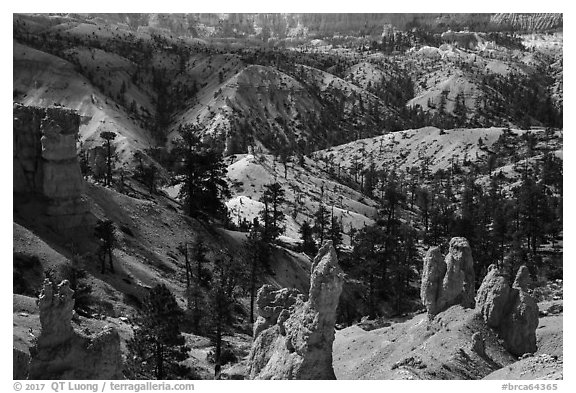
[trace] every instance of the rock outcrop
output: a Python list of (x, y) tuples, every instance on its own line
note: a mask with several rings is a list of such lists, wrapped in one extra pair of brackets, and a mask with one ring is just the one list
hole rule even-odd
[(486, 357), (485, 346), (485, 342), (483, 337), (481, 333), (477, 332), (472, 335), (472, 337), (471, 350), (478, 354), (478, 355), (482, 357)]
[(122, 364), (119, 334), (114, 328), (106, 328), (92, 336), (75, 331), (71, 324), (74, 304), (73, 293), (67, 280), (63, 281), (55, 291), (52, 284), (49, 280), (45, 280), (42, 291), (39, 297), (41, 332), (36, 344), (30, 351), (31, 357), (28, 374), (30, 379), (121, 379)]
[(438, 247), (431, 247), (425, 256), (421, 286), (421, 298), (430, 318), (452, 306), (458, 304), (468, 308), (474, 308), (474, 274), (472, 253), (467, 240), (461, 237), (454, 237), (449, 244), (449, 251), (444, 259)]
[(259, 317), (254, 329), (254, 342), (249, 357), (249, 371), (251, 379), (335, 379), (332, 363), (332, 347), (334, 339), (334, 329), (336, 318), (336, 311), (343, 284), (343, 273), (338, 264), (336, 253), (330, 241), (324, 244), (312, 263), (311, 282), (308, 299), (304, 302), (304, 296), (294, 289), (282, 289), (275, 292), (271, 286), (264, 286), (259, 290), (257, 302)]
[(536, 341), (536, 329), (538, 325), (538, 307), (535, 301), (526, 290), (530, 279), (528, 270), (526, 266), (520, 266), (514, 282), (510, 287), (510, 277), (502, 270), (498, 269), (495, 265), (491, 265), (488, 272), (479, 289), (476, 299), (476, 308), (481, 314), (487, 325), (497, 331), (499, 335), (504, 341), (504, 345), (509, 352), (517, 356), (535, 352), (537, 348)]
[(79, 115), (74, 111), (62, 108), (48, 108), (32, 107), (13, 104), (13, 176), (14, 208), (15, 212), (22, 211), (24, 215), (29, 210), (31, 201), (42, 206), (40, 214), (46, 216), (51, 226), (59, 232), (66, 230), (70, 233), (89, 226), (90, 216), (82, 199), (84, 184), (77, 156), (76, 144), (80, 121)]
[(506, 315), (509, 311), (509, 301), (512, 290), (509, 283), (509, 276), (502, 270), (496, 268), (496, 265), (491, 265), (477, 293), (476, 302), (477, 308), (481, 313), (487, 325), (492, 328), (497, 328)]
[(274, 287), (270, 285), (263, 285), (259, 290), (257, 294), (257, 299), (256, 303), (259, 316), (254, 324), (253, 333), (254, 338), (258, 336), (262, 331), (278, 323), (278, 318), (283, 311), (288, 309), (295, 304), (298, 299), (303, 299), (303, 295), (297, 290), (292, 288), (285, 288), (278, 290), (274, 290)]
[(493, 24), (515, 29), (515, 30), (534, 31), (545, 31), (545, 30), (561, 28), (563, 25), (563, 13), (499, 13), (492, 16), (490, 22)]

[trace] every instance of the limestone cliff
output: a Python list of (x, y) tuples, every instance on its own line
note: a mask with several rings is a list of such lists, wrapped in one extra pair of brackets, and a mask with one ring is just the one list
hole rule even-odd
[(33, 210), (41, 216), (46, 217), (48, 224), (60, 233), (85, 228), (90, 219), (82, 199), (83, 186), (84, 184), (77, 156), (76, 143), (80, 121), (78, 114), (72, 110), (60, 108), (45, 108), (24, 106), (16, 103), (13, 106), (13, 175), (14, 211), (25, 215)]
[(336, 254), (331, 242), (326, 242), (315, 258), (312, 265), (311, 282), (308, 300), (304, 302), (304, 297), (295, 290), (282, 289), (274, 292), (271, 287), (265, 286), (258, 293), (258, 311), (260, 316), (255, 328), (255, 338), (249, 357), (250, 379), (335, 379), (332, 363), (332, 346), (334, 339), (334, 327), (336, 319), (336, 311), (343, 284), (343, 273), (338, 263)]
[(119, 334), (114, 328), (106, 328), (94, 335), (90, 336), (74, 330), (71, 323), (74, 305), (73, 292), (70, 288), (68, 281), (63, 281), (54, 292), (52, 283), (46, 279), (39, 300), (41, 333), (35, 346), (31, 350), (31, 358), (29, 368), (29, 379), (122, 379), (121, 369), (122, 365)]

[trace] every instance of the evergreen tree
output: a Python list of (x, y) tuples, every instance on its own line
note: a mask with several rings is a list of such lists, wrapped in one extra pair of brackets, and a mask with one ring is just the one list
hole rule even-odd
[[(74, 291), (73, 297), (74, 301), (74, 311), (83, 316), (89, 318), (91, 317), (90, 307), (94, 300), (92, 296), (92, 286), (89, 282), (87, 272), (80, 266), (83, 259), (80, 255), (74, 253), (70, 261), (70, 265), (64, 265), (64, 268), (62, 272), (62, 277), (68, 280), (70, 284), (70, 288)], [(54, 283), (59, 281), (55, 278), (46, 276)]]
[(79, 159), (80, 169), (83, 176), (86, 181), (88, 178), (92, 173), (92, 169), (89, 163), (88, 158), (88, 152), (84, 149), (82, 147), (80, 148)]
[(526, 245), (532, 254), (536, 254), (537, 248), (541, 243), (544, 236), (544, 224), (550, 219), (550, 215), (546, 196), (542, 186), (534, 181), (530, 176), (524, 176), (522, 183), (515, 191), (519, 219), (518, 226), (522, 237), (526, 239)]
[(183, 176), (183, 184), (178, 195), (183, 201), (186, 213), (192, 217), (198, 217), (203, 213), (214, 217), (227, 218), (227, 209), (223, 200), (230, 195), (226, 177), (226, 167), (220, 153), (201, 142), (199, 136), (200, 130), (197, 126), (187, 125), (179, 130), (181, 138), (177, 144), (175, 151), (181, 159), (181, 165), (177, 173)]
[(378, 313), (377, 306), (379, 295), (379, 282), (384, 278), (381, 276), (382, 268), (382, 264), (385, 258), (384, 251), (385, 248), (384, 243), (386, 235), (383, 229), (376, 225), (372, 225), (364, 228), (357, 232), (352, 242), (353, 250), (351, 258), (355, 263), (351, 269), (351, 274), (362, 280), (367, 287), (364, 293), (364, 299), (368, 306), (370, 318), (376, 318)]
[(105, 261), (107, 255), (108, 257), (110, 272), (114, 273), (113, 259), (113, 255), (112, 251), (116, 242), (115, 228), (113, 222), (110, 220), (100, 220), (97, 224), (94, 230), (94, 234), (100, 243), (99, 247), (98, 254), (101, 264), (101, 273), (104, 274), (106, 269), (105, 266)]
[(416, 246), (417, 238), (415, 230), (406, 225), (401, 225), (398, 232), (395, 237), (388, 242), (388, 247), (390, 248), (387, 252), (390, 261), (388, 270), (389, 280), (391, 286), (392, 298), (395, 309), (398, 314), (402, 313), (406, 308), (408, 300), (414, 296), (410, 282), (418, 277), (417, 270), (421, 263)]
[(143, 154), (139, 151), (135, 153), (134, 157), (137, 161), (136, 171), (135, 169), (134, 177), (145, 185), (151, 195), (156, 192), (157, 175), (158, 171), (157, 167), (153, 164), (148, 165), (144, 165)]
[(190, 377), (188, 368), (179, 363), (186, 359), (189, 349), (185, 344), (185, 340), (181, 333), (180, 326), (182, 319), (182, 311), (178, 306), (173, 295), (165, 285), (161, 284), (151, 289), (144, 302), (142, 315), (137, 320), (138, 326), (134, 331), (134, 338), (127, 343), (128, 351), (125, 370), (129, 379), (156, 379), (160, 380)]
[(335, 249), (338, 254), (339, 250), (339, 246), (342, 244), (343, 240), (342, 232), (343, 232), (342, 224), (341, 223), (336, 216), (332, 212), (330, 226), (329, 237), (332, 242)]
[(123, 81), (120, 89), (120, 95), (123, 96), (126, 92), (127, 89), (125, 81)]
[[(439, 245), (446, 243), (453, 234), (454, 236), (455, 214), (453, 203), (442, 194), (439, 191), (436, 197), (435, 197), (431, 206), (430, 215), (430, 226), (427, 238), (427, 241), (431, 244)], [(436, 187), (435, 186), (434, 193), (440, 188)]]
[(300, 235), (302, 240), (301, 251), (307, 255), (312, 258), (317, 254), (317, 248), (313, 237), (313, 233), (314, 233), (313, 229), (308, 221), (304, 221), (301, 226), (299, 230)]
[(280, 183), (276, 182), (264, 186), (264, 191), (260, 201), (264, 203), (264, 208), (260, 213), (260, 218), (263, 223), (263, 229), (264, 239), (268, 242), (272, 242), (278, 238), (284, 231), (284, 227), (285, 215), (282, 206), (286, 201), (285, 196), (285, 192)]
[(441, 94), (440, 101), (438, 109), (440, 115), (444, 115), (446, 112), (446, 105), (447, 97), (449, 92), (447, 91), (442, 91)]
[(207, 295), (207, 300), (206, 331), (209, 337), (215, 346), (215, 371), (214, 378), (219, 380), (221, 376), (223, 337), (230, 328), (234, 321), (233, 315), (234, 305), (236, 301), (237, 292), (241, 284), (248, 281), (246, 277), (248, 270), (241, 259), (236, 259), (227, 253), (217, 258), (214, 263), (214, 271), (210, 289)]
[(186, 241), (185, 243), (181, 243), (177, 246), (177, 250), (184, 256), (185, 260), (185, 269), (186, 285), (186, 289), (189, 290), (191, 285), (192, 279), (192, 269), (189, 257), (188, 248), (188, 244)]
[(399, 205), (404, 199), (404, 195), (400, 192), (398, 180), (395, 172), (390, 172), (386, 183), (384, 195), (383, 206), (386, 211), (387, 211), (388, 215), (387, 219), (389, 223), (396, 219), (396, 211)]
[(477, 205), (476, 198), (479, 191), (477, 186), (474, 183), (474, 178), (470, 178), (465, 182), (461, 197), (461, 216), (457, 223), (456, 230), (457, 235), (467, 238), (469, 242), (473, 243), (475, 239), (475, 229), (477, 214), (476, 215)]
[(562, 159), (558, 158), (555, 154), (551, 153), (545, 153), (542, 159), (541, 168), (541, 176), (543, 184), (548, 186), (553, 187), (554, 191), (561, 194), (562, 193), (563, 179), (563, 164)]
[(185, 257), (185, 270), (187, 286), (186, 291), (187, 306), (192, 324), (192, 330), (198, 334), (202, 333), (202, 326), (206, 302), (205, 293), (210, 287), (212, 277), (210, 272), (205, 266), (209, 263), (206, 256), (208, 249), (201, 239), (197, 239), (190, 250), (187, 243), (179, 245), (178, 249)]
[(503, 201), (498, 205), (497, 205), (493, 211), (492, 226), (491, 231), (492, 243), (495, 248), (496, 257), (495, 261), (498, 266), (502, 267), (505, 249), (505, 245), (510, 242), (509, 234), (510, 232), (509, 222), (511, 222), (510, 214), (513, 210), (513, 206), (510, 206), (512, 201)]
[(250, 323), (254, 323), (254, 307), (256, 296), (256, 292), (262, 276), (266, 272), (270, 273), (269, 259), (270, 251), (270, 247), (266, 240), (262, 229), (256, 220), (255, 224), (251, 229), (247, 237), (245, 244), (245, 248), (249, 264), (250, 274), (248, 288), (250, 292)]
[(428, 232), (429, 228), (430, 212), (431, 202), (431, 198), (428, 190), (424, 188), (420, 188), (417, 192), (417, 196), (416, 201), (417, 201), (417, 205), (420, 209), (426, 232)]
[(318, 209), (314, 214), (314, 222), (313, 231), (321, 247), (324, 242), (324, 240), (328, 239), (330, 235), (330, 214), (325, 205), (321, 203), (318, 208)]
[(105, 131), (100, 133), (100, 137), (104, 140), (104, 145), (106, 149), (106, 167), (107, 169), (105, 181), (105, 185), (110, 186), (112, 181), (113, 161), (113, 148), (111, 142), (116, 138), (117, 134), (113, 132), (109, 131)]
[(286, 146), (282, 148), (281, 147), (279, 154), (280, 161), (283, 165), (284, 171), (284, 178), (287, 179), (287, 173), (289, 165), (291, 159), (291, 155), (290, 155), (292, 148), (291, 150), (290, 146)]
[(206, 256), (208, 249), (204, 243), (202, 239), (198, 238), (193, 246), (193, 250), (192, 259), (196, 266), (196, 274), (195, 278), (198, 284), (203, 287), (208, 288), (211, 279), (210, 275), (210, 271), (205, 267), (208, 261)]
[(375, 164), (372, 162), (368, 168), (364, 171), (364, 182), (363, 191), (365, 195), (371, 198), (373, 197), (373, 193), (374, 189), (376, 186), (377, 179), (375, 167)]
[(468, 109), (465, 103), (464, 94), (461, 92), (457, 94), (455, 100), (454, 115), (456, 118), (456, 125), (459, 127), (465, 127), (467, 120), (467, 113)]

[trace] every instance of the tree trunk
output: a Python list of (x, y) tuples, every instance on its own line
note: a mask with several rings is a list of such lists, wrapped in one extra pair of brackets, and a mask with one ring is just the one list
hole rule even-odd
[(202, 264), (201, 260), (202, 256), (200, 255), (199, 255), (197, 263), (197, 275), (198, 285), (200, 285), (202, 281)]
[(111, 184), (112, 172), (111, 153), (111, 142), (109, 141), (107, 141), (107, 180), (106, 182), (109, 187)]
[(254, 305), (255, 301), (256, 283), (256, 257), (252, 263), (251, 280), (250, 296), (251, 294), (250, 303), (250, 323), (254, 323)]
[(191, 269), (189, 260), (188, 255), (188, 245), (186, 244), (185, 243), (184, 248), (185, 263), (186, 275), (186, 288), (188, 289), (190, 288), (191, 280)]
[(369, 282), (369, 301), (370, 317), (375, 319), (376, 315), (375, 298), (374, 283), (374, 279), (373, 275), (370, 275)]
[(215, 378), (213, 379), (217, 380), (221, 379), (221, 335), (222, 335), (220, 323), (218, 322), (217, 326), (216, 335), (215, 361)]
[(103, 248), (98, 251), (98, 258), (100, 259), (101, 267), (101, 273), (104, 274), (105, 274), (105, 256)]
[(271, 230), (274, 232), (274, 237), (276, 236), (277, 222), (277, 213), (278, 215), (277, 208), (277, 197), (276, 192), (273, 196), (273, 202), (272, 200), (273, 206), (272, 226)]
[(162, 380), (165, 378), (163, 364), (163, 351), (162, 344), (158, 342), (156, 344), (156, 379), (158, 380)]
[(199, 304), (198, 299), (199, 296), (198, 293), (199, 288), (198, 287), (194, 294), (194, 306), (193, 313), (194, 317), (193, 320), (194, 328), (194, 332), (199, 332), (200, 324)]
[(187, 208), (188, 212), (188, 216), (193, 217), (193, 212), (194, 210), (192, 201), (194, 197), (194, 195), (193, 174), (189, 170), (187, 182), (188, 190), (188, 204)]
[(110, 270), (113, 274), (114, 272), (113, 259), (112, 247), (108, 247), (108, 252), (109, 262)]

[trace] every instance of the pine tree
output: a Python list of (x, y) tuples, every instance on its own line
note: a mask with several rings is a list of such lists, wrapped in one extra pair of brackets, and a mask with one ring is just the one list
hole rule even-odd
[(378, 316), (377, 306), (379, 295), (378, 285), (384, 278), (381, 274), (382, 270), (382, 264), (385, 258), (384, 251), (384, 243), (386, 235), (382, 228), (376, 225), (372, 225), (364, 228), (357, 232), (352, 241), (353, 249), (351, 259), (355, 262), (351, 269), (350, 273), (362, 280), (367, 287), (365, 293), (365, 300), (368, 306), (369, 315), (372, 319)]
[(268, 242), (274, 242), (284, 231), (284, 227), (285, 215), (282, 206), (286, 201), (285, 196), (285, 192), (280, 183), (276, 182), (264, 186), (264, 191), (260, 201), (264, 203), (264, 208), (260, 213), (260, 218), (263, 223), (263, 229), (264, 239)]
[(466, 106), (464, 96), (462, 92), (457, 94), (455, 100), (454, 115), (456, 118), (456, 125), (463, 128), (466, 124), (468, 107)]
[(441, 93), (439, 106), (438, 110), (440, 114), (440, 115), (444, 115), (446, 112), (446, 105), (447, 97), (449, 92), (447, 91), (442, 91)]
[(307, 255), (312, 258), (317, 254), (317, 248), (313, 237), (313, 233), (314, 233), (313, 229), (308, 221), (304, 221), (301, 226), (299, 230), (300, 235), (302, 240), (301, 251)]
[(516, 201), (519, 217), (519, 227), (521, 235), (526, 239), (527, 248), (531, 251), (532, 254), (536, 254), (537, 249), (541, 243), (544, 236), (544, 223), (549, 220), (549, 211), (546, 196), (542, 186), (534, 181), (530, 176), (524, 176), (522, 183), (515, 191)]
[(206, 292), (210, 287), (212, 277), (210, 272), (205, 266), (208, 262), (206, 255), (208, 250), (201, 239), (197, 239), (190, 248), (187, 243), (178, 245), (178, 249), (185, 258), (186, 293), (187, 307), (192, 324), (192, 330), (198, 334), (202, 333), (202, 326), (204, 314), (203, 310), (206, 308)]
[(233, 313), (234, 305), (236, 301), (237, 292), (242, 284), (248, 282), (247, 275), (248, 269), (241, 259), (236, 259), (227, 253), (217, 258), (214, 263), (214, 271), (210, 289), (207, 295), (207, 314), (205, 320), (205, 329), (209, 337), (215, 346), (215, 369), (214, 379), (220, 379), (221, 375), (223, 338), (224, 334), (228, 331), (234, 322)]
[(551, 153), (545, 153), (542, 159), (541, 168), (541, 176), (543, 184), (548, 186), (553, 187), (554, 191), (561, 194), (562, 193), (563, 179), (563, 164), (562, 159), (558, 158), (555, 154)]
[(80, 148), (79, 159), (79, 163), (81, 172), (85, 180), (89, 179), (88, 178), (92, 173), (92, 169), (89, 163), (88, 156), (88, 152), (82, 147)]
[(100, 137), (105, 140), (104, 145), (106, 149), (106, 167), (107, 169), (105, 181), (105, 185), (110, 186), (112, 181), (113, 161), (113, 148), (111, 142), (116, 138), (117, 134), (113, 132), (109, 131), (105, 131), (100, 133)]
[(125, 81), (123, 81), (120, 89), (120, 95), (123, 96), (126, 92), (127, 89)]
[(330, 214), (325, 205), (321, 203), (318, 208), (318, 209), (314, 214), (314, 222), (313, 231), (318, 241), (320, 246), (324, 243), (324, 240), (328, 239), (330, 234)]
[(185, 243), (181, 243), (177, 246), (177, 250), (184, 256), (185, 260), (185, 269), (186, 285), (186, 289), (189, 290), (191, 285), (192, 279), (192, 269), (189, 256), (188, 248), (188, 244), (186, 241)]
[(469, 178), (464, 185), (460, 200), (460, 204), (461, 214), (456, 226), (456, 235), (467, 238), (470, 243), (475, 243), (476, 237), (476, 225), (478, 224), (476, 220), (478, 218), (477, 211), (478, 206), (477, 201), (479, 190), (474, 182), (474, 178)]
[(396, 172), (390, 172), (386, 184), (384, 195), (384, 199), (383, 204), (385, 209), (388, 213), (387, 219), (389, 223), (396, 219), (396, 210), (400, 203), (404, 199), (404, 195), (400, 192)]
[(290, 154), (291, 150), (289, 146), (280, 149), (279, 155), (280, 157), (280, 161), (283, 165), (284, 171), (284, 178), (287, 179), (288, 169), (291, 158)]
[(395, 309), (398, 314), (402, 313), (406, 309), (407, 301), (412, 296), (410, 283), (417, 277), (416, 270), (421, 263), (416, 246), (416, 231), (406, 225), (400, 225), (398, 232), (387, 242), (387, 254), (389, 262), (388, 272), (392, 298)]
[[(90, 307), (94, 300), (92, 296), (92, 286), (88, 279), (87, 272), (80, 266), (83, 259), (80, 255), (74, 253), (70, 261), (70, 265), (64, 265), (62, 273), (63, 278), (67, 279), (70, 283), (70, 287), (74, 292), (73, 298), (74, 300), (74, 309), (78, 314), (88, 318), (91, 317)], [(51, 281), (54, 282), (59, 282), (56, 278), (52, 276)]]
[(343, 242), (343, 238), (342, 234), (343, 230), (341, 222), (338, 219), (332, 212), (330, 226), (329, 237), (333, 244), (333, 246), (338, 253), (339, 247)]
[(248, 288), (250, 292), (250, 323), (254, 323), (254, 307), (256, 296), (256, 292), (263, 273), (270, 272), (269, 259), (270, 251), (268, 243), (265, 241), (265, 237), (262, 228), (258, 225), (254, 225), (251, 229), (248, 235), (245, 243), (245, 247), (250, 273)]
[(140, 152), (136, 152), (134, 158), (138, 161), (134, 175), (135, 178), (143, 183), (147, 186), (148, 190), (151, 195), (156, 192), (157, 175), (158, 171), (157, 167), (153, 164), (145, 165), (143, 161), (143, 154)]
[(106, 256), (108, 256), (110, 272), (114, 273), (113, 259), (113, 255), (112, 251), (116, 242), (115, 229), (113, 222), (110, 220), (100, 220), (97, 224), (94, 230), (94, 234), (100, 243), (98, 253), (101, 263), (101, 273), (104, 274), (106, 269), (105, 266), (105, 262)]
[(223, 200), (231, 195), (226, 180), (226, 167), (220, 153), (200, 141), (200, 130), (197, 126), (187, 125), (179, 130), (181, 138), (177, 143), (176, 154), (182, 159), (178, 172), (184, 178), (182, 187), (180, 188), (179, 197), (183, 200), (186, 212), (190, 217), (198, 217), (203, 214), (220, 218), (227, 218), (227, 209)]
[(197, 239), (193, 247), (192, 260), (196, 265), (196, 273), (195, 278), (198, 284), (203, 287), (208, 288), (210, 281), (210, 272), (206, 269), (205, 265), (207, 264), (208, 260), (206, 256), (208, 249), (204, 243), (202, 239)]
[(161, 284), (151, 289), (144, 302), (142, 315), (137, 320), (138, 326), (134, 331), (134, 338), (127, 343), (128, 352), (126, 362), (126, 374), (131, 379), (155, 379), (162, 380), (166, 379), (187, 378), (189, 369), (179, 363), (186, 359), (189, 349), (185, 344), (185, 340), (181, 333), (180, 326), (182, 319), (183, 312), (178, 306), (173, 295), (165, 285)]
[(371, 198), (373, 197), (373, 191), (376, 186), (377, 178), (376, 174), (375, 165), (373, 161), (368, 168), (364, 172), (364, 180), (363, 193), (367, 196)]

